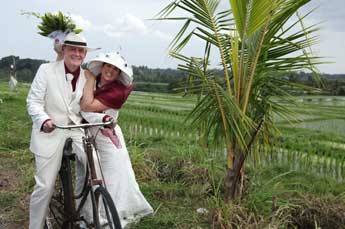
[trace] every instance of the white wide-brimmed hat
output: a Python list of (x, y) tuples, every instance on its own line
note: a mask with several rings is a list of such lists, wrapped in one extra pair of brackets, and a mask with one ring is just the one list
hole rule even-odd
[(97, 76), (101, 73), (101, 70), (103, 63), (107, 63), (112, 65), (120, 69), (121, 70), (120, 77), (119, 81), (126, 86), (130, 85), (133, 81), (133, 72), (131, 66), (129, 66), (124, 58), (118, 53), (120, 52), (114, 52), (110, 53), (107, 53), (98, 55), (97, 57), (91, 60), (90, 61), (88, 65), (88, 69), (94, 74)]
[(64, 39), (62, 46), (63, 45), (72, 46), (76, 47), (80, 47), (84, 48), (88, 51), (94, 51), (99, 49), (101, 48), (91, 48), (87, 47), (87, 43), (85, 38), (82, 35), (74, 33), (75, 32), (69, 32)]

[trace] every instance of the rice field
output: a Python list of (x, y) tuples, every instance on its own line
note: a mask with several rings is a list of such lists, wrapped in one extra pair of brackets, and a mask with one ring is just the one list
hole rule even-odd
[[(198, 132), (186, 125), (186, 117), (196, 102), (196, 97), (183, 97), (183, 95), (140, 92), (133, 92), (121, 110), (118, 122), (124, 132), (136, 176), (143, 192), (156, 211), (156, 215), (144, 219), (135, 228), (209, 228), (213, 209), (222, 208), (220, 200), (221, 184), (224, 173), (224, 151), (216, 152), (211, 151), (198, 141)], [(269, 222), (273, 196), (279, 195), (282, 201), (291, 201), (289, 195), (295, 192), (305, 191), (317, 193), (342, 193), (344, 189), (345, 173), (345, 161), (344, 104), (343, 97), (296, 97), (297, 106), (293, 107), (298, 117), (292, 123), (277, 117), (278, 125), (281, 131), (281, 136), (277, 137), (269, 150), (259, 149), (249, 158), (246, 171), (251, 180), (249, 195), (244, 199), (249, 214), (255, 213), (257, 218), (267, 217)], [(2, 161), (0, 165), (0, 199), (0, 229), (4, 225), (12, 225), (8, 228), (24, 228), (28, 221), (28, 200), (34, 184), (34, 159), (28, 148), (30, 136), (31, 122), (26, 113), (25, 98), (29, 87), (21, 84), (17, 93), (9, 93), (7, 84), (0, 82), (0, 157)], [(211, 210), (208, 214), (196, 213), (197, 208)], [(244, 214), (240, 208), (239, 215)]]
[[(334, 167), (334, 171), (329, 172), (324, 169), (320, 169), (325, 176), (332, 176), (339, 180), (345, 180), (344, 166), (345, 160), (345, 97), (309, 96), (303, 96), (299, 97), (295, 97), (296, 106), (292, 107), (296, 114), (296, 119), (289, 122), (280, 117), (275, 117), (281, 132), (281, 136), (275, 142), (270, 152), (264, 151), (257, 154), (253, 154), (252, 158), (253, 164), (260, 164), (257, 159), (261, 160), (261, 164), (271, 164), (279, 163), (298, 165), (291, 168), (311, 172), (308, 168), (304, 168), (302, 164), (309, 163), (313, 163), (313, 167)], [(171, 94), (140, 92), (135, 91), (130, 96), (128, 100), (121, 110), (118, 121), (127, 136), (133, 139), (139, 136), (156, 137), (161, 137), (173, 139), (181, 144), (181, 147), (190, 147), (191, 144), (197, 144), (198, 134), (196, 130), (186, 125), (186, 117), (193, 107), (196, 101), (196, 97), (185, 97), (179, 94)], [(25, 128), (30, 129), (30, 119), (27, 117), (25, 109), (25, 101), (18, 99), (18, 104), (21, 108), (14, 107), (8, 107), (15, 112), (20, 110), (21, 114), (21, 120), (13, 119), (9, 118), (0, 120), (2, 129), (5, 134), (1, 134), (0, 141), (5, 142), (0, 146), (9, 148), (20, 145), (25, 146), (29, 140), (29, 131), (24, 131), (24, 137), (19, 138), (12, 134), (19, 131), (10, 127), (21, 121), (25, 120)], [(5, 84), (1, 84), (0, 102), (8, 102), (17, 99), (13, 94), (9, 93)], [(25, 95), (28, 89), (24, 84), (18, 93)], [(6, 104), (3, 103), (1, 109), (5, 109)], [(224, 152), (218, 152), (218, 154), (224, 155)], [(297, 164), (301, 163), (301, 167)]]
[[(271, 151), (259, 152), (259, 156), (256, 154), (251, 157), (253, 164), (284, 164), (291, 165), (291, 170), (298, 170), (313, 173), (320, 175), (331, 176), (341, 182), (345, 179), (345, 115), (345, 97), (309, 96), (303, 96), (299, 97), (295, 97), (296, 105), (292, 108), (296, 114), (296, 119), (288, 121), (280, 117), (276, 117), (277, 124), (283, 134), (274, 144)], [(119, 123), (127, 131), (130, 136), (140, 135), (172, 137), (176, 139), (190, 140), (193, 141), (198, 139), (197, 131), (185, 126), (185, 119), (188, 113), (193, 107), (196, 101), (196, 97), (183, 97), (179, 95), (139, 92), (134, 92), (129, 98), (129, 100), (120, 112)]]

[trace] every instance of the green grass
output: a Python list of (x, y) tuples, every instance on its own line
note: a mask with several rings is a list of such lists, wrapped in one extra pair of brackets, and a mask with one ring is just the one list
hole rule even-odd
[[(337, 228), (324, 219), (338, 219), (334, 222), (343, 223), (333, 211), (345, 211), (344, 184), (327, 175), (321, 176), (310, 170), (303, 168), (299, 170), (291, 169), (291, 164), (295, 163), (291, 153), (289, 162), (279, 163), (274, 159), (269, 163), (259, 163), (254, 167), (250, 162), (246, 168), (245, 188), (243, 198), (230, 205), (223, 205), (224, 188), (222, 184), (225, 174), (224, 151), (211, 151), (201, 146), (195, 136), (196, 131), (190, 128), (184, 128), (184, 119), (189, 110), (192, 109), (195, 98), (164, 94), (135, 92), (121, 111), (119, 122), (123, 130), (137, 180), (144, 194), (155, 210), (154, 215), (146, 217), (132, 228), (210, 228), (213, 223), (216, 228), (242, 228), (283, 228), (297, 226), (302, 220), (297, 216), (313, 210), (314, 218), (305, 214), (306, 226), (315, 219), (322, 228)], [(0, 114), (0, 180), (10, 179), (10, 183), (0, 188), (0, 224), (15, 228), (19, 225), (26, 225), (28, 218), (28, 197), (34, 185), (34, 157), (28, 150), (31, 128), (31, 121), (26, 112), (25, 101), (28, 88), (21, 84), (17, 93), (9, 94), (6, 83), (0, 82)], [(312, 130), (308, 128), (297, 128), (281, 123), (282, 136), (276, 139), (277, 148), (281, 147), (290, 152), (302, 152), (306, 155), (318, 155), (343, 161), (345, 153), (345, 135), (324, 130)], [(320, 111), (309, 105), (305, 107), (311, 115), (302, 114), (306, 122), (316, 118), (327, 120), (331, 117), (326, 108)], [(164, 135), (148, 134), (149, 128), (164, 130)], [(338, 116), (343, 111), (343, 107), (331, 107)], [(143, 127), (141, 132), (130, 129), (135, 125)], [(209, 211), (204, 214), (197, 213), (198, 208), (204, 208)], [(171, 134), (178, 131), (182, 134), (180, 137)], [(191, 134), (193, 137), (185, 137), (182, 133)], [(276, 204), (276, 210), (272, 211), (272, 203)], [(330, 202), (328, 206), (322, 205), (326, 201)], [(273, 158), (276, 159), (277, 155), (273, 154)], [(320, 209), (324, 210), (322, 215)]]

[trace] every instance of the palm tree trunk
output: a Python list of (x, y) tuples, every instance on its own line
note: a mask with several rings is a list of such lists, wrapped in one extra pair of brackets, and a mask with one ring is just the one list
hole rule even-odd
[[(245, 160), (246, 156), (249, 152), (245, 152), (235, 147), (235, 149), (231, 152), (228, 151), (228, 157), (233, 154), (232, 159), (233, 161), (232, 166), (228, 166), (226, 173), (225, 184), (226, 191), (225, 194), (225, 199), (226, 203), (228, 203), (232, 200), (236, 199), (240, 194), (241, 196), (241, 182), (243, 177), (243, 173), (241, 171), (244, 165)], [(250, 149), (260, 131), (261, 128), (264, 122), (264, 121), (263, 117), (257, 127), (252, 134), (250, 139), (247, 145), (247, 149)]]
[(241, 193), (240, 194), (241, 179), (242, 175), (241, 170), (244, 163), (245, 158), (243, 153), (239, 152), (240, 153), (235, 153), (235, 155), (238, 155), (233, 158), (233, 167), (231, 168), (227, 168), (226, 174), (225, 185), (226, 190), (225, 195), (225, 199), (226, 203), (228, 203), (233, 200), (237, 198)]

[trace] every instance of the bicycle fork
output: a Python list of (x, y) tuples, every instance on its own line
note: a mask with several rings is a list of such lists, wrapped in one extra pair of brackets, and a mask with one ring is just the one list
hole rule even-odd
[(85, 138), (83, 139), (84, 149), (87, 155), (88, 163), (89, 168), (91, 177), (91, 184), (92, 186), (96, 185), (100, 185), (102, 184), (102, 180), (98, 178), (97, 171), (96, 167), (94, 166), (98, 163), (95, 163), (93, 153), (93, 149), (92, 144), (90, 141), (90, 139), (85, 139)]
[[(99, 218), (98, 211), (99, 213), (98, 207), (99, 195), (95, 194), (95, 188), (102, 185), (102, 179), (99, 179), (97, 175), (97, 171), (95, 165), (98, 165), (98, 163), (95, 163), (93, 153), (93, 149), (91, 141), (91, 138), (87, 137), (86, 137), (84, 138), (83, 139), (84, 151), (86, 152), (88, 160), (88, 165), (90, 173), (90, 180), (89, 178), (90, 186), (90, 195), (92, 203), (94, 203), (92, 206), (93, 213), (93, 217), (96, 228), (100, 228), (101, 226), (99, 223)], [(97, 161), (97, 156), (96, 159)]]

